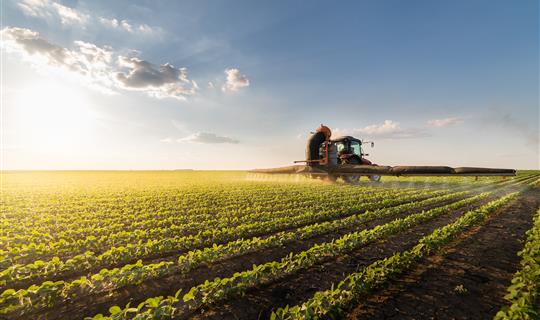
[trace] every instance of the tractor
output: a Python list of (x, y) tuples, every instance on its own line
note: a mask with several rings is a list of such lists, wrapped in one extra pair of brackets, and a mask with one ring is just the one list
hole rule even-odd
[[(306, 161), (295, 161), (295, 163), (306, 162), (308, 166), (318, 167), (325, 166), (330, 166), (335, 167), (347, 164), (354, 165), (366, 165), (377, 166), (364, 157), (370, 154), (364, 153), (363, 144), (370, 144), (373, 149), (374, 142), (363, 141), (351, 136), (341, 136), (331, 140), (332, 134), (330, 128), (321, 124), (321, 125), (316, 131), (311, 133), (312, 135), (309, 139), (306, 148)], [(359, 182), (360, 175), (344, 175), (334, 174), (326, 177), (331, 180), (335, 180), (340, 177), (346, 182), (351, 184)], [(369, 175), (368, 178), (374, 182), (379, 182), (382, 176), (378, 175)]]

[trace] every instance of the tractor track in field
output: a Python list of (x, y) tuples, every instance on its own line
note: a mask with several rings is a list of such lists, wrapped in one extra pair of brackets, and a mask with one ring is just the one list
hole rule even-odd
[(248, 290), (241, 299), (232, 298), (220, 303), (215, 304), (203, 310), (198, 309), (182, 318), (205, 319), (268, 319), (273, 308), (289, 305), (297, 305), (310, 298), (318, 291), (329, 289), (333, 283), (339, 282), (346, 276), (363, 268), (380, 259), (391, 256), (395, 253), (412, 248), (420, 238), (436, 229), (453, 222), (469, 210), (477, 208), (495, 198), (490, 197), (460, 209), (449, 212), (400, 233), (381, 240), (370, 243), (351, 253), (325, 262), (303, 270), (275, 281)]
[(131, 305), (135, 306), (149, 297), (164, 295), (174, 295), (175, 291), (182, 287), (185, 293), (193, 286), (200, 284), (207, 280), (212, 280), (216, 277), (229, 277), (235, 272), (253, 268), (252, 264), (259, 264), (281, 259), (291, 252), (297, 253), (308, 249), (315, 244), (330, 241), (345, 234), (359, 230), (371, 228), (411, 214), (437, 207), (463, 199), (468, 197), (459, 197), (459, 199), (443, 201), (408, 212), (395, 215), (388, 217), (375, 219), (365, 223), (360, 227), (345, 228), (336, 233), (329, 233), (302, 240), (296, 240), (281, 247), (275, 247), (225, 259), (207, 266), (202, 266), (187, 273), (178, 273), (163, 277), (146, 281), (139, 285), (130, 285), (114, 290), (109, 293), (103, 293), (85, 296), (80, 299), (59, 305), (50, 309), (38, 311), (25, 315), (43, 319), (51, 319), (82, 318), (86, 316), (92, 316), (98, 313), (107, 314), (109, 306), (116, 305), (123, 306), (132, 301)]
[(518, 270), (520, 259), (516, 254), (522, 249), (526, 231), (532, 226), (532, 217), (540, 205), (540, 189), (536, 187), (523, 193), (517, 200), (492, 217), (484, 224), (468, 232), (452, 243), (448, 249), (442, 254), (426, 258), (418, 264), (419, 267), (400, 278), (389, 283), (387, 287), (368, 297), (349, 314), (350, 319), (368, 318), (373, 319), (492, 319), (501, 307), (508, 304), (503, 298), (514, 274)]

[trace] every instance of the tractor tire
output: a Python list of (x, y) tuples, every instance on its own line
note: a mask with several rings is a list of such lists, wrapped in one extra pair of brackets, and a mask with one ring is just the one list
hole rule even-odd
[[(360, 175), (343, 175), (341, 176), (343, 180), (343, 181), (347, 183), (348, 184), (358, 184), (358, 183), (360, 179)], [(341, 164), (347, 164), (358, 165), (362, 163), (356, 158), (352, 157), (351, 157), (352, 158), (344, 159), (343, 159)]]

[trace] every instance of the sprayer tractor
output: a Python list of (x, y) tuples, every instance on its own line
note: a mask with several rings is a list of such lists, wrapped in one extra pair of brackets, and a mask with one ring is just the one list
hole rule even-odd
[(446, 166), (383, 166), (375, 164), (365, 158), (368, 154), (364, 152), (364, 146), (369, 145), (374, 148), (374, 142), (366, 141), (350, 136), (344, 136), (333, 138), (330, 128), (321, 124), (309, 137), (306, 148), (306, 160), (293, 161), (296, 163), (305, 163), (305, 165), (296, 165), (285, 167), (265, 169), (256, 169), (251, 171), (258, 173), (283, 174), (305, 174), (315, 178), (322, 178), (333, 182), (339, 178), (350, 184), (358, 183), (361, 176), (367, 176), (372, 182), (379, 182), (382, 176), (473, 176), (477, 178), (481, 176), (515, 176), (516, 170), (512, 169), (487, 168), (471, 167), (460, 167), (454, 168)]
[[(311, 132), (311, 136), (308, 141), (306, 149), (306, 160), (295, 161), (295, 163), (305, 162), (310, 166), (316, 167), (327, 166), (335, 167), (348, 164), (351, 165), (375, 165), (365, 157), (370, 155), (364, 152), (363, 145), (369, 144), (374, 148), (374, 142), (363, 141), (351, 136), (342, 136), (332, 139), (332, 134), (330, 128), (321, 124), (321, 126), (315, 132)], [(336, 174), (324, 176), (331, 181), (341, 177), (346, 183), (355, 183), (359, 181), (361, 175), (340, 175)], [(380, 181), (380, 175), (368, 175), (369, 179), (376, 182)]]

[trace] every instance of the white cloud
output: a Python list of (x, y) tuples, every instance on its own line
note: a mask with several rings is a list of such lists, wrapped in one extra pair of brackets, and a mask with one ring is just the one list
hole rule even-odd
[(63, 24), (72, 24), (77, 23), (82, 24), (86, 23), (89, 17), (88, 15), (82, 13), (77, 10), (57, 3), (53, 3), (53, 6), (60, 17), (62, 25)]
[(133, 32), (133, 29), (130, 23), (129, 24), (127, 20), (123, 20), (120, 22), (120, 26), (125, 30), (129, 32)]
[(363, 128), (347, 129), (339, 130), (341, 129), (336, 129), (333, 136), (336, 137), (342, 135), (360, 135), (359, 139), (360, 138), (372, 138), (395, 139), (404, 139), (422, 137), (428, 136), (423, 130), (415, 128), (402, 128), (399, 122), (397, 122), (390, 120), (386, 120), (381, 124), (375, 124), (369, 125)]
[(399, 123), (391, 120), (385, 120), (383, 124), (378, 125), (378, 124), (369, 125), (362, 129), (357, 129), (357, 131), (370, 135), (382, 135), (393, 134), (402, 130)]
[(66, 6), (50, 0), (23, 0), (18, 3), (18, 7), (22, 10), (25, 15), (47, 19), (59, 19), (63, 25), (84, 24), (89, 20), (89, 15), (81, 12), (76, 9)]
[(157, 27), (153, 27), (146, 24), (142, 24), (138, 26), (137, 29), (140, 33), (147, 34), (152, 34), (161, 33), (161, 28)]
[(190, 135), (186, 137), (178, 139), (177, 142), (186, 143), (214, 144), (227, 143), (236, 144), (240, 142), (233, 138), (225, 136), (220, 136), (213, 133), (203, 132), (199, 132)]
[(160, 142), (167, 143), (172, 143), (173, 141), (174, 140), (170, 137), (166, 137), (168, 138), (161, 139)]
[(146, 24), (142, 24), (136, 25), (133, 24), (127, 20), (119, 20), (115, 18), (111, 18), (99, 17), (98, 21), (103, 25), (109, 28), (137, 34), (157, 34), (162, 32), (161, 28), (156, 27), (152, 27)]
[(100, 48), (92, 44), (81, 41), (75, 41), (75, 50), (68, 49), (49, 42), (39, 36), (37, 32), (28, 29), (12, 27), (6, 27), (0, 31), (4, 39), (2, 46), (8, 51), (21, 53), (28, 60), (37, 66), (46, 66), (59, 68), (78, 74), (95, 78), (102, 73), (106, 73), (110, 68), (110, 63), (112, 52), (109, 48)]
[(154, 35), (162, 32), (161, 28), (157, 27), (152, 27), (146, 24), (135, 24), (127, 20), (123, 19), (100, 17), (93, 17), (91, 13), (81, 11), (64, 5), (52, 0), (22, 0), (17, 5), (25, 15), (48, 20), (59, 20), (62, 25), (95, 25), (99, 23), (108, 28), (119, 30), (135, 34)]
[(82, 41), (74, 41), (75, 44), (78, 48), (79, 53), (80, 52), (81, 56), (85, 58), (88, 64), (98, 65), (103, 67), (108, 65), (111, 63), (113, 54), (112, 49), (109, 47), (100, 48), (94, 44)]
[(116, 18), (108, 19), (103, 17), (99, 17), (99, 22), (105, 26), (111, 28), (117, 28), (120, 26), (119, 22)]
[(452, 118), (434, 119), (428, 121), (428, 125), (434, 127), (444, 127), (451, 126), (463, 123), (464, 121), (463, 119), (455, 117), (450, 117)]
[(94, 44), (81, 41), (74, 41), (75, 49), (64, 48), (49, 42), (39, 36), (37, 32), (27, 29), (11, 27), (6, 27), (0, 31), (4, 39), (2, 45), (6, 50), (22, 54), (26, 60), (31, 62), (36, 67), (45, 67), (61, 69), (78, 76), (91, 85), (107, 90), (122, 89), (142, 91), (151, 96), (162, 98), (169, 97), (184, 100), (186, 96), (195, 94), (198, 87), (194, 81), (187, 79), (187, 68), (177, 68), (167, 63), (160, 66), (156, 66), (150, 62), (134, 57), (130, 58), (118, 55), (109, 47), (99, 47)]
[(250, 82), (247, 76), (241, 74), (239, 70), (235, 68), (231, 68), (224, 71), (227, 76), (226, 81), (222, 88), (223, 91), (237, 91), (241, 89), (250, 85)]

